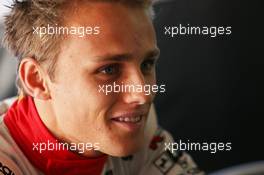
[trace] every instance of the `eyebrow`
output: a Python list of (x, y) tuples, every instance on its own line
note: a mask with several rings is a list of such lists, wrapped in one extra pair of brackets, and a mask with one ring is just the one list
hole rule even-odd
[[(112, 54), (100, 56), (95, 56), (93, 61), (97, 62), (110, 61), (115, 61), (119, 62), (122, 61), (126, 61), (132, 58), (132, 54), (128, 53), (124, 54), (120, 54), (110, 55)], [(149, 58), (153, 58), (157, 59), (158, 58), (160, 54), (160, 51), (157, 47), (156, 49), (149, 51), (143, 56), (144, 59)]]

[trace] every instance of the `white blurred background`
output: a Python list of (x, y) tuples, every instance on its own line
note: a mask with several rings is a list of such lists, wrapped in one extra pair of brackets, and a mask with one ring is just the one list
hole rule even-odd
[(16, 73), (16, 59), (8, 52), (3, 47), (2, 42), (4, 31), (4, 24), (3, 26), (4, 16), (8, 13), (9, 9), (9, 8), (5, 6), (10, 6), (12, 0), (1, 0), (0, 5), (0, 38), (1, 42), (0, 53), (0, 100), (1, 100), (7, 97), (14, 96), (16, 93), (15, 83)]

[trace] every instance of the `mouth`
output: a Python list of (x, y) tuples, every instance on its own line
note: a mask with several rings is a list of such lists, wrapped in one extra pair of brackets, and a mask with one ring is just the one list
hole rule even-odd
[(130, 117), (119, 117), (113, 118), (111, 119), (117, 122), (132, 123), (137, 123), (141, 121), (143, 117), (141, 114), (140, 116)]
[(135, 132), (139, 130), (143, 125), (144, 121), (143, 119), (145, 115), (141, 114), (135, 114), (131, 113), (133, 114), (126, 114), (116, 117), (111, 118), (111, 120), (115, 125), (123, 130), (127, 131), (128, 132)]

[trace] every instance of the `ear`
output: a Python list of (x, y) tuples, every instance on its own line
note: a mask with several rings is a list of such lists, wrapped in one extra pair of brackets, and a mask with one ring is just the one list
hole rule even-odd
[(23, 58), (20, 64), (19, 69), (19, 75), (21, 83), (23, 87), (27, 94), (35, 98), (39, 99), (46, 100), (50, 99), (50, 95), (47, 83), (46, 82), (46, 77), (47, 77), (45, 73), (42, 69), (40, 65), (32, 58)]

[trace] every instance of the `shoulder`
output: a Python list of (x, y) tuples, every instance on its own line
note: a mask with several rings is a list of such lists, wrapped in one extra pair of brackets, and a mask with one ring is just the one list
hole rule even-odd
[(3, 175), (21, 175), (23, 174), (19, 167), (16, 164), (11, 158), (7, 156), (2, 152), (0, 152), (0, 174)]
[(11, 175), (18, 174), (18, 175), (22, 174), (22, 172), (18, 166), (16, 161), (17, 161), (15, 154), (15, 147), (13, 147), (12, 140), (12, 139), (9, 135), (7, 130), (3, 122), (3, 116), (1, 116), (0, 119), (0, 174), (7, 175)]
[(34, 167), (31, 164), (27, 159), (19, 148), (18, 146), (13, 139), (3, 121), (3, 116), (0, 116), (0, 175), (14, 175), (33, 174), (38, 174)]

